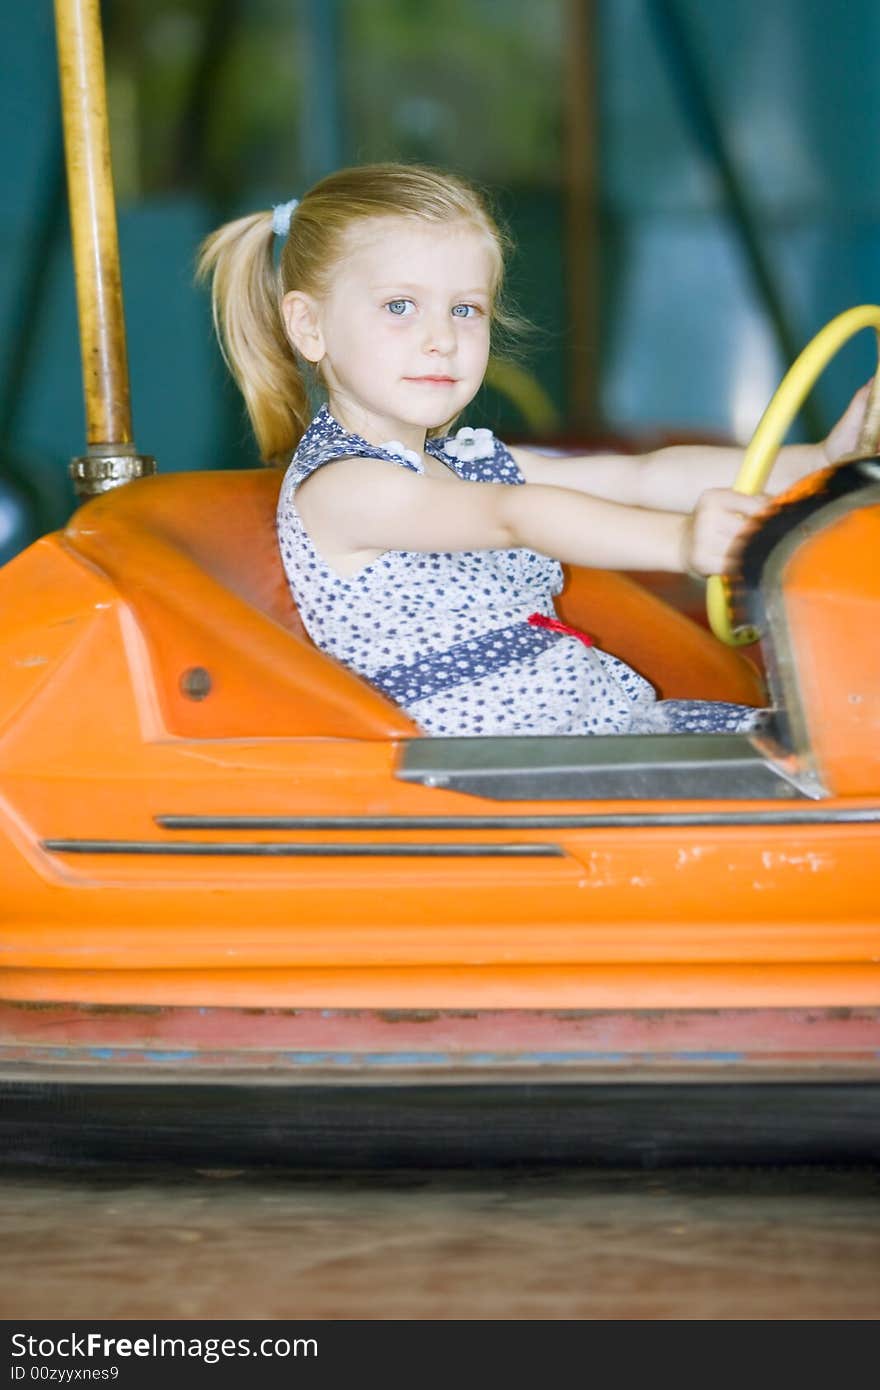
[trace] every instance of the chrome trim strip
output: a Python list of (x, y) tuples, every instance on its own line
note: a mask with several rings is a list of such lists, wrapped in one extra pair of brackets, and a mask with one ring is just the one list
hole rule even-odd
[(485, 816), (412, 816), (362, 817), (328, 816), (301, 817), (232, 815), (211, 817), (191, 815), (156, 815), (155, 822), (167, 830), (247, 830), (347, 831), (524, 830), (672, 826), (880, 824), (879, 805), (863, 807), (798, 806), (782, 809), (706, 812), (614, 812), (610, 813)]
[(52, 839), (42, 841), (41, 846), (46, 852), (58, 854), (120, 854), (162, 856), (306, 857), (493, 858), (535, 858), (566, 857), (561, 846), (550, 843), (411, 843), (249, 842), (148, 841)]

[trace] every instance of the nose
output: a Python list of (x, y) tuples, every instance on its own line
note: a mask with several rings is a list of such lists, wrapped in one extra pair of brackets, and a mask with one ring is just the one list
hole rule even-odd
[(455, 345), (454, 326), (449, 311), (437, 311), (427, 314), (424, 321), (423, 344), (423, 351), (443, 355), (451, 353)]

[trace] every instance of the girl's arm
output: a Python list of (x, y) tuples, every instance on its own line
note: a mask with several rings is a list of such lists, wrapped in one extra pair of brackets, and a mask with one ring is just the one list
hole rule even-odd
[(693, 516), (629, 506), (554, 486), (466, 483), (417, 475), (376, 459), (348, 459), (324, 466), (302, 485), (297, 495), (298, 511), (316, 546), (332, 566), (349, 575), (385, 550), (444, 552), (527, 547), (564, 562), (597, 568), (724, 572), (730, 565), (748, 517), (761, 509), (762, 501), (729, 492), (707, 492)]
[[(510, 450), (527, 482), (563, 487), (630, 505), (682, 512), (693, 510), (700, 495), (708, 488), (731, 489), (743, 460), (743, 449), (736, 447), (692, 445), (680, 445), (634, 456), (602, 454), (565, 457), (546, 457), (526, 448), (516, 447)], [(785, 446), (780, 450), (766, 487), (769, 496), (783, 491), (799, 479), (854, 451), (864, 415), (870, 382), (858, 391), (828, 437), (821, 444)]]

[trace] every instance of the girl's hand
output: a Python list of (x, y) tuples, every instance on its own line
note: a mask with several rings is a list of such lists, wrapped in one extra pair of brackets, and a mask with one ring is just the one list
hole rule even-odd
[(865, 416), (869, 393), (874, 379), (868, 382), (855, 394), (841, 417), (820, 446), (826, 462), (833, 463), (856, 452)]
[(764, 509), (767, 499), (763, 496), (748, 496), (729, 489), (709, 489), (702, 494), (685, 528), (683, 550), (683, 570), (703, 576), (729, 573), (735, 567), (739, 553), (746, 536), (751, 529), (751, 519)]

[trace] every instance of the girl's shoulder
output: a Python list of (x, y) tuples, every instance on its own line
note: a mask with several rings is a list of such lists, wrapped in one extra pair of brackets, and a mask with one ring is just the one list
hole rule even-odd
[(489, 429), (464, 426), (454, 434), (427, 439), (426, 451), (449, 466), (464, 479), (470, 481), (491, 481), (515, 484), (525, 481), (512, 455), (506, 445)]
[(413, 451), (407, 450), (400, 441), (392, 440), (381, 446), (370, 443), (360, 436), (345, 429), (330, 412), (327, 406), (323, 406), (311, 423), (297, 446), (288, 469), (288, 475), (301, 482), (321, 465), (343, 458), (356, 457), (377, 458), (394, 462), (419, 473), (424, 471), (423, 460)]
[[(324, 405), (310, 424), (293, 455), (288, 471), (288, 478), (293, 486), (297, 486), (324, 464), (340, 459), (354, 457), (376, 458), (392, 462), (421, 474), (426, 470), (420, 455), (395, 439), (378, 446), (345, 429)], [(448, 436), (428, 438), (424, 450), (453, 470), (462, 480), (514, 484), (526, 481), (508, 447), (488, 429), (464, 426)]]

